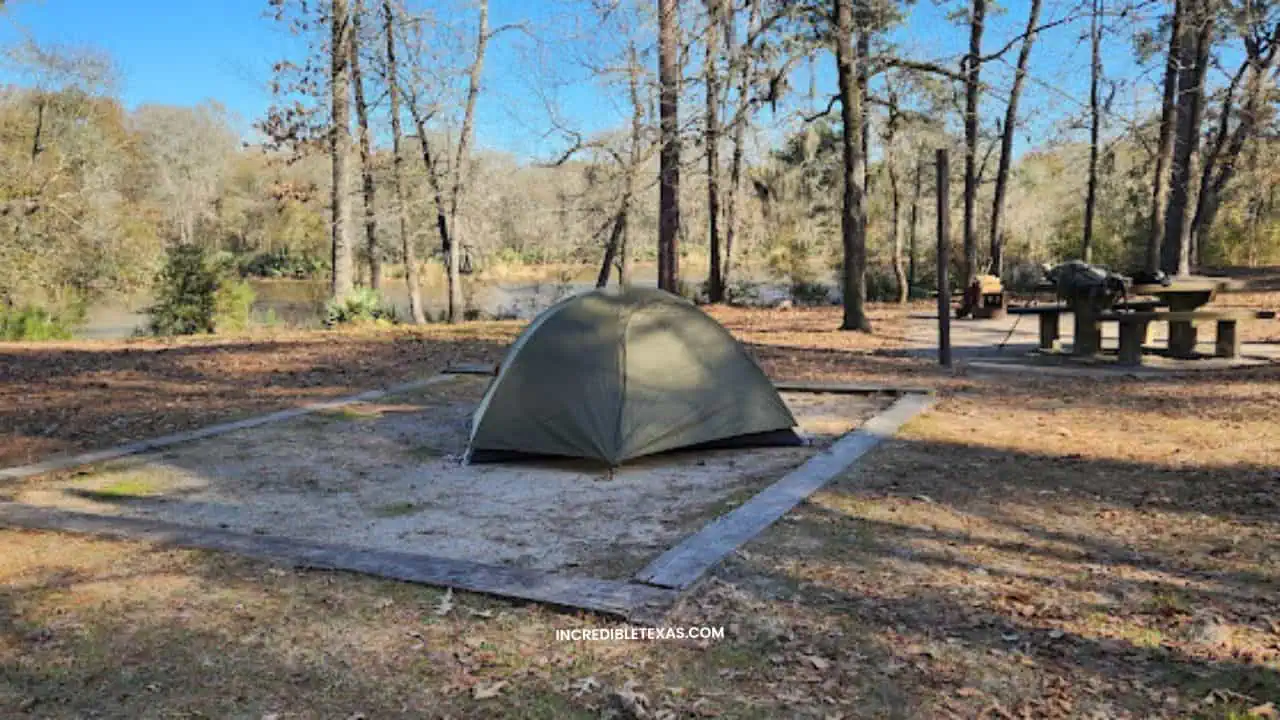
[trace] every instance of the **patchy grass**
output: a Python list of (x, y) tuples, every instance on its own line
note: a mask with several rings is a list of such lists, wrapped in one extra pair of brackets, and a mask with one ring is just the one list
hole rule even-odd
[(85, 491), (86, 493), (107, 499), (124, 499), (138, 497), (151, 497), (161, 494), (164, 488), (153, 479), (145, 477), (127, 477), (104, 486)]
[(376, 420), (382, 416), (382, 412), (377, 409), (371, 409), (354, 405), (350, 405), (321, 411), (316, 415), (338, 421), (361, 421)]

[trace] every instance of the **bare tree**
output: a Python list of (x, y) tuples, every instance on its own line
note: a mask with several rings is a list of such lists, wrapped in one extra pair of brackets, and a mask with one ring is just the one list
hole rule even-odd
[(977, 273), (976, 198), (978, 187), (977, 156), (979, 116), (979, 101), (981, 92), (980, 75), (982, 63), (981, 47), (985, 24), (987, 0), (971, 0), (969, 50), (964, 63), (965, 92), (964, 133), (965, 144), (963, 236), (964, 259), (963, 272), (963, 282), (967, 285)]
[[(720, 133), (720, 96), (719, 73), (716, 62), (716, 56), (720, 48), (718, 33), (721, 23), (721, 0), (705, 0), (708, 18), (705, 42), (704, 74), (706, 87), (705, 138), (707, 169), (707, 205), (709, 236), (709, 261), (708, 298), (711, 303), (718, 303), (724, 300), (723, 274), (721, 266), (720, 209), (720, 160), (719, 155)], [(726, 47), (731, 39), (726, 37), (725, 41)]]
[(452, 169), (453, 179), (449, 208), (450, 220), (455, 233), (446, 249), (448, 285), (448, 319), (450, 323), (458, 323), (462, 318), (461, 257), (462, 249), (457, 238), (457, 221), (459, 204), (467, 188), (470, 145), (473, 137), (475, 107), (479, 93), (487, 44), (491, 36), (488, 24), (489, 0), (480, 0), (477, 38), (474, 56), (468, 74), (468, 85), (463, 119)]
[(659, 89), (658, 116), (661, 149), (658, 160), (658, 286), (668, 292), (680, 291), (680, 255), (677, 245), (680, 234), (680, 19), (678, 15), (678, 0), (658, 0), (658, 81)]
[(1003, 224), (1008, 182), (1012, 160), (1012, 148), (1018, 122), (1018, 107), (1032, 49), (1036, 36), (1036, 30), (1043, 0), (1031, 0), (1026, 27), (1016, 63), (1014, 77), (1005, 114), (1000, 140), (1000, 152), (995, 180), (990, 228), (991, 263), (993, 273), (999, 276), (1003, 269), (1004, 231)]
[(631, 264), (631, 254), (626, 241), (631, 230), (630, 216), (633, 210), (637, 176), (644, 157), (643, 148), (643, 136), (645, 109), (640, 91), (641, 73), (636, 45), (634, 39), (628, 43), (628, 96), (632, 109), (629, 145), (626, 157), (618, 159), (623, 165), (623, 188), (619, 206), (613, 217), (605, 255), (597, 281), (597, 287), (606, 287), (612, 266), (617, 266), (619, 285), (624, 287), (630, 284)]
[(365, 13), (364, 0), (354, 0), (351, 17), (350, 61), (359, 136), (359, 150), (361, 165), (362, 189), (367, 258), (369, 269), (369, 287), (376, 291), (382, 288), (382, 270), (380, 252), (377, 241), (376, 189), (374, 180), (373, 157), (364, 82), (360, 64), (361, 24)]
[(629, 219), (633, 210), (637, 177), (645, 155), (644, 144), (645, 105), (641, 92), (641, 68), (635, 41), (631, 40), (628, 47), (628, 91), (630, 103), (632, 108), (630, 141), (626, 179), (624, 191), (625, 205), (624, 225), (619, 241), (621, 245), (618, 254), (619, 285), (626, 287), (631, 283), (631, 262), (633, 250), (629, 247), (634, 225)]
[(843, 310), (842, 330), (872, 331), (865, 311), (866, 211), (864, 204), (864, 158), (861, 147), (862, 127), (861, 94), (857, 84), (858, 68), (851, 41), (854, 28), (852, 0), (834, 0), (834, 40), (842, 121), (843, 197), (841, 216), (841, 233), (844, 259), (842, 268)]
[[(739, 209), (744, 161), (744, 135), (753, 106), (750, 91), (755, 81), (755, 64), (753, 60), (753, 40), (760, 22), (760, 11), (759, 0), (747, 0), (748, 7), (747, 40), (743, 43), (734, 43), (729, 75), (737, 74), (736, 108), (732, 121), (731, 151), (728, 195), (725, 210), (725, 251), (722, 263), (722, 275), (721, 286), (726, 288), (732, 265), (733, 252), (740, 225)], [(736, 39), (735, 24), (736, 12), (731, 3), (724, 13), (726, 42)]]
[(1103, 0), (1092, 0), (1092, 7), (1090, 31), (1091, 43), (1090, 120), (1090, 145), (1087, 186), (1082, 244), (1082, 257), (1085, 262), (1092, 262), (1092, 255), (1098, 176), (1099, 139), (1101, 119), (1099, 88), (1102, 73), (1101, 46), (1101, 17), (1103, 10)]
[(660, 176), (658, 263), (658, 287), (669, 292), (678, 293), (678, 239), (680, 228), (679, 182), (681, 145), (679, 133), (678, 110), (680, 78), (678, 0), (658, 0), (659, 39), (660, 129)]
[(332, 176), (331, 205), (332, 211), (332, 271), (331, 294), (333, 299), (340, 300), (349, 295), (354, 287), (352, 216), (349, 202), (350, 190), (350, 177), (348, 163), (351, 148), (349, 87), (351, 69), (349, 65), (350, 17), (346, 0), (332, 0), (331, 20), (331, 123), (330, 127)]
[(406, 201), (404, 182), (400, 96), (398, 76), (396, 25), (396, 14), (392, 0), (383, 0), (384, 32), (386, 48), (385, 58), (393, 157), (392, 179), (395, 197), (395, 210), (404, 264), (410, 315), (414, 323), (421, 324), (426, 321), (422, 304), (418, 261), (412, 235), (408, 232), (405, 213)]
[(914, 178), (909, 215), (908, 244), (908, 288), (916, 286), (918, 215), (920, 200), (922, 193), (922, 183), (925, 167), (925, 161), (922, 157), (914, 166)]
[(1165, 69), (1158, 143), (1152, 193), (1152, 204), (1145, 256), (1146, 271), (1153, 272), (1159, 270), (1162, 264), (1161, 259), (1165, 236), (1165, 217), (1168, 187), (1167, 181), (1174, 154), (1174, 128), (1178, 96), (1179, 64), (1181, 53), (1183, 17), (1189, 0), (1174, 0), (1170, 24), (1170, 36)]
[[(488, 23), (488, 0), (478, 2), (478, 17), (475, 47), (466, 71), (467, 87), (462, 103), (463, 112), (453, 156), (447, 160), (440, 157), (429, 134), (429, 124), (443, 103), (439, 101), (431, 102), (414, 83), (400, 80), (400, 89), (416, 128), (429, 190), (436, 210), (436, 224), (445, 260), (447, 285), (447, 317), (450, 324), (463, 321), (463, 299), (461, 281), (463, 243), (459, 240), (458, 223), (461, 207), (469, 188), (471, 159), (470, 154), (474, 133), (475, 110), (479, 95), (488, 42), (498, 33), (521, 26), (505, 25), (491, 30)], [(426, 69), (418, 65), (419, 76), (438, 72), (437, 68)]]
[[(1218, 124), (1210, 149), (1205, 153), (1192, 228), (1193, 256), (1197, 264), (1212, 228), (1223, 193), (1236, 173), (1239, 156), (1247, 141), (1255, 136), (1265, 119), (1268, 95), (1275, 88), (1270, 84), (1280, 53), (1280, 21), (1273, 17), (1264, 17), (1242, 29), (1242, 35), (1245, 57), (1225, 93)], [(1235, 94), (1243, 76), (1244, 82), (1243, 99), (1235, 129), (1229, 128)]]
[(906, 303), (909, 298), (909, 287), (907, 274), (903, 260), (903, 248), (901, 226), (901, 191), (898, 172), (896, 136), (901, 117), (899, 107), (897, 89), (891, 85), (888, 90), (888, 100), (887, 104), (888, 116), (885, 127), (884, 144), (884, 165), (888, 174), (891, 205), (890, 235), (891, 239), (891, 261), (897, 287), (899, 304)]

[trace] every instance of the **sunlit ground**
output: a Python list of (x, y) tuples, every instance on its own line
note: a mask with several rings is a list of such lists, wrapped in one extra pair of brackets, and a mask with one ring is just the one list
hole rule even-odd
[[(1266, 369), (1145, 380), (949, 375), (924, 361), (868, 355), (866, 350), (891, 345), (898, 309), (878, 309), (876, 338), (832, 332), (836, 311), (772, 312), (716, 311), (775, 377), (922, 384), (939, 388), (940, 404), (736, 555), (678, 608), (669, 623), (724, 625), (725, 640), (648, 643), (556, 642), (553, 630), (610, 622), (526, 605), (348, 575), (288, 570), (226, 556), (43, 533), (0, 532), (0, 715), (25, 710), (35, 717), (438, 717), (940, 717), (1243, 717), (1280, 699), (1280, 425), (1280, 370)], [(311, 342), (313, 368), (360, 356), (386, 377), (409, 356), (493, 358), (514, 328), (482, 326), (464, 342), (493, 342), (477, 351), (445, 334), (392, 340), (374, 335)], [(214, 397), (232, 398), (238, 381), (211, 364), (198, 366)], [(324, 392), (366, 386), (325, 369), (317, 372)], [(49, 398), (84, 378), (73, 371), (44, 387)], [(136, 372), (193, 366), (150, 357)]]

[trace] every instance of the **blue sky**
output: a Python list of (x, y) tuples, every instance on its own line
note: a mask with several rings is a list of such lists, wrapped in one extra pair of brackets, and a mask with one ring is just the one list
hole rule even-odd
[[(15, 0), (0, 24), (0, 43), (13, 42), (24, 29), (41, 42), (99, 47), (112, 55), (121, 70), (121, 97), (129, 108), (146, 103), (193, 105), (210, 98), (218, 101), (239, 116), (243, 133), (271, 102), (266, 87), (271, 63), (297, 50), (297, 43), (264, 15), (266, 0), (183, 1), (179, 0)], [(537, 96), (530, 92), (528, 43), (519, 34), (507, 34), (493, 41), (486, 69), (486, 90), (478, 110), (479, 145), (527, 156), (553, 152)], [(1065, 116), (1081, 111), (1080, 102), (1087, 98), (1087, 45), (1078, 38), (1088, 23), (1078, 23), (1044, 33), (1033, 57), (1032, 78), (1024, 105), (1035, 136), (1047, 139)], [(952, 66), (967, 45), (965, 30), (945, 18), (957, 2), (918, 1), (911, 10), (908, 23), (893, 36), (916, 56), (944, 59)], [(491, 24), (525, 21), (551, 37), (574, 6), (569, 0), (492, 0)], [(616, 101), (588, 82), (561, 92), (562, 109), (587, 130), (598, 130), (617, 121)], [(1008, 0), (1006, 10), (991, 17), (985, 45), (989, 52), (1020, 32), (1025, 19), (1026, 0)], [(1137, 77), (1127, 40), (1116, 36), (1107, 40), (1106, 64), (1112, 76)], [(1117, 102), (1150, 99), (1155, 91), (1142, 86), (1124, 91)], [(828, 62), (819, 70), (819, 92), (829, 92), (835, 83)], [(1045, 20), (1062, 16), (1065, 0), (1046, 0)], [(989, 76), (1000, 87), (1003, 71), (993, 65)]]

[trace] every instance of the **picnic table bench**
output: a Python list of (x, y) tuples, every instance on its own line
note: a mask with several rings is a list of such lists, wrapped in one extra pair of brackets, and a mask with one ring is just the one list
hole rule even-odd
[[(1048, 305), (1008, 308), (1007, 313), (1017, 315), (1035, 315), (1039, 317), (1039, 349), (1044, 350), (1053, 350), (1058, 348), (1060, 333), (1060, 315), (1074, 312), (1070, 304), (1056, 303)], [(1145, 301), (1131, 301), (1119, 303), (1114, 308), (1129, 311), (1149, 311), (1166, 305), (1163, 300), (1149, 300)], [(1080, 332), (1080, 324), (1078, 323), (1076, 332)]]
[[(1176, 357), (1195, 357), (1194, 341), (1195, 337), (1193, 323), (1197, 321), (1216, 321), (1215, 357), (1234, 359), (1240, 355), (1240, 344), (1237, 326), (1240, 321), (1263, 318), (1274, 317), (1274, 313), (1270, 311), (1240, 310), (1210, 310), (1150, 312), (1107, 312), (1096, 315), (1098, 321), (1118, 321), (1120, 331), (1119, 360), (1122, 365), (1140, 365), (1143, 345), (1146, 341), (1149, 323), (1162, 321), (1171, 323), (1169, 352)], [(1172, 331), (1175, 323), (1192, 324), (1191, 347), (1176, 343)]]

